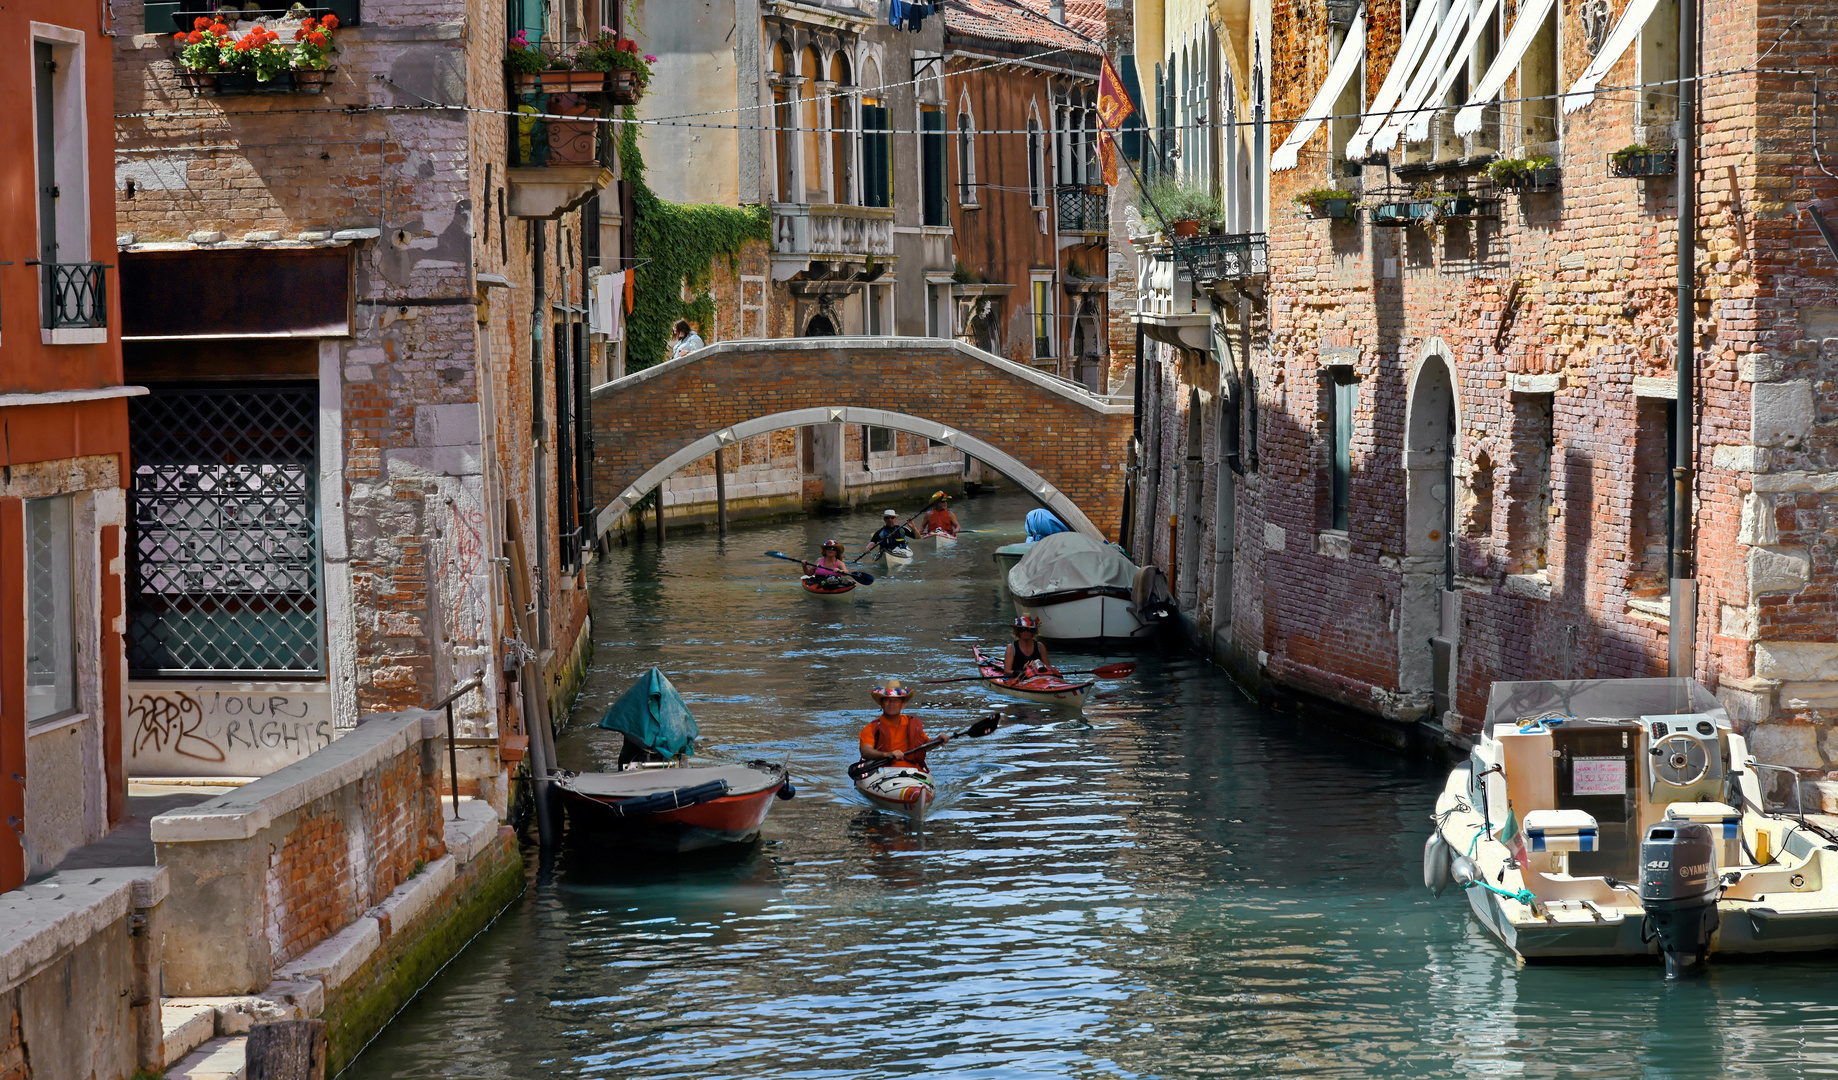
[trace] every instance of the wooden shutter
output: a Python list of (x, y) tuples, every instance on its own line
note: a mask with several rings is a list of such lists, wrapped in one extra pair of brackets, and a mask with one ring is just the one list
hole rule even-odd
[(948, 225), (946, 205), (946, 189), (947, 185), (945, 119), (942, 111), (928, 110), (921, 113), (922, 176), (923, 182), (923, 222), (930, 227)]

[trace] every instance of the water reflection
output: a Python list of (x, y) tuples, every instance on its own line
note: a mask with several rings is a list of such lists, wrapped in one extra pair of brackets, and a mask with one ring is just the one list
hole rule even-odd
[[(653, 662), (669, 672), (700, 717), (711, 758), (787, 758), (801, 797), (776, 806), (757, 848), (688, 862), (612, 857), (587, 849), (532, 863), (532, 887), (352, 1069), (355, 1077), (881, 1077), (923, 1073), (963, 1077), (1810, 1077), (1838, 1073), (1838, 1003), (1827, 960), (1774, 964), (1718, 963), (1700, 984), (1666, 987), (1655, 965), (1522, 968), (1490, 943), (1452, 895), (1435, 902), (1420, 887), (1420, 848), (1439, 776), (1432, 769), (1259, 712), (1209, 669), (1185, 657), (1145, 658), (1137, 679), (1107, 687), (1079, 717), (996, 698), (972, 683), (930, 687), (919, 707), (935, 731), (1001, 707), (1011, 718), (995, 736), (956, 744), (933, 757), (943, 795), (922, 833), (861, 803), (844, 777), (875, 677), (938, 678), (967, 674), (970, 643), (1000, 644), (1007, 634), (990, 552), (1016, 535), (1025, 503), (979, 499), (959, 509), (968, 526), (1007, 530), (971, 536), (843, 598), (810, 598), (761, 550), (813, 550), (825, 535), (867, 533), (872, 514), (738, 530), (726, 545), (691, 537), (626, 550), (595, 570), (597, 665), (560, 752), (573, 768), (611, 761), (614, 740), (587, 724)], [(1072, 654), (1061, 659), (1083, 667), (1121, 657)]]

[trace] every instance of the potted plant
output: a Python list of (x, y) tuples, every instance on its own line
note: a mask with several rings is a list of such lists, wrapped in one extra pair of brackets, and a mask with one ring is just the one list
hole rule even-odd
[(568, 93), (579, 94), (600, 92), (604, 87), (606, 77), (602, 72), (579, 69), (575, 65), (575, 58), (572, 54), (559, 53), (549, 58), (546, 69), (539, 74), (542, 91), (549, 93)]
[(616, 105), (637, 104), (651, 79), (651, 66), (656, 60), (656, 56), (640, 55), (636, 41), (619, 37), (609, 28), (603, 27), (598, 37), (582, 45), (576, 52), (576, 66), (585, 70), (603, 73), (606, 91)]
[(539, 92), (541, 88), (541, 74), (549, 64), (547, 58), (527, 41), (526, 31), (520, 29), (508, 44), (504, 65), (518, 92), (525, 93)]
[(201, 16), (195, 19), (192, 31), (174, 34), (174, 43), (177, 50), (175, 60), (181, 80), (196, 96), (217, 89), (218, 74), (224, 69), (224, 52), (233, 44), (227, 24)]
[(1163, 179), (1151, 184), (1145, 192), (1145, 206), (1173, 238), (1189, 238), (1198, 236), (1203, 226), (1214, 227), (1222, 218), (1218, 200), (1207, 188), (1177, 179)]
[(279, 34), (264, 26), (257, 25), (235, 40), (223, 53), (224, 67), (218, 78), (219, 93), (254, 93), (291, 92), (294, 88), (292, 73), (293, 49), (282, 42)]
[(1334, 188), (1316, 188), (1294, 196), (1295, 204), (1306, 209), (1311, 217), (1319, 219), (1347, 219), (1352, 217), (1357, 203), (1357, 198), (1350, 190)]
[(329, 82), (334, 70), (331, 60), (335, 46), (333, 36), (340, 24), (336, 14), (328, 14), (322, 19), (316, 19), (310, 15), (303, 18), (299, 29), (295, 31), (291, 62), (296, 89), (303, 93), (320, 93)]
[(1524, 191), (1551, 190), (1559, 184), (1560, 171), (1549, 156), (1536, 156), (1529, 158), (1503, 158), (1490, 163), (1486, 170), (1488, 176), (1499, 187)]

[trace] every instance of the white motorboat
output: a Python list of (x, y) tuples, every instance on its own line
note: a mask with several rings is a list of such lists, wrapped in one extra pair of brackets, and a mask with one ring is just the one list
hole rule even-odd
[(1526, 959), (1662, 956), (1669, 978), (1694, 973), (1712, 953), (1792, 953), (1838, 947), (1838, 818), (1768, 811), (1764, 799), (1764, 773), (1792, 771), (1759, 763), (1717, 699), (1693, 679), (1670, 678), (1497, 683), (1492, 688), (1484, 730), (1469, 759), (1453, 770), (1435, 808), (1436, 828), (1424, 847), (1425, 883), (1439, 895), (1451, 882), (1463, 888), (1476, 919), (1515, 954)]
[(1041, 619), (1040, 637), (1053, 640), (1144, 639), (1152, 636), (1171, 611), (1161, 590), (1155, 587), (1161, 576), (1152, 567), (1140, 571), (1118, 547), (1072, 531), (1047, 536), (1028, 546), (1025, 554), (1007, 575), (1006, 582), (1018, 613)]
[(853, 778), (855, 788), (877, 808), (904, 815), (913, 823), (922, 822), (936, 796), (936, 789), (929, 772), (923, 769), (907, 766), (886, 766)]

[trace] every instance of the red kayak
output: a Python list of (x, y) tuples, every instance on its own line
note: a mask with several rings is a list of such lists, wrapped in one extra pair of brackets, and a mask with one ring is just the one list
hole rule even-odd
[(818, 595), (841, 595), (854, 590), (858, 583), (850, 577), (834, 575), (822, 578), (807, 575), (800, 579), (803, 588), (808, 592)]
[(652, 850), (678, 852), (755, 840), (776, 796), (791, 798), (786, 768), (762, 760), (740, 765), (632, 769), (623, 771), (559, 775), (551, 782), (567, 809), (571, 832), (600, 833)]
[(990, 657), (979, 648), (973, 650), (980, 674), (985, 677), (987, 685), (999, 693), (1022, 700), (1042, 704), (1081, 707), (1084, 699), (1095, 684), (1095, 679), (1073, 683), (1053, 672), (1010, 679), (1004, 678), (1003, 660), (999, 657)]

